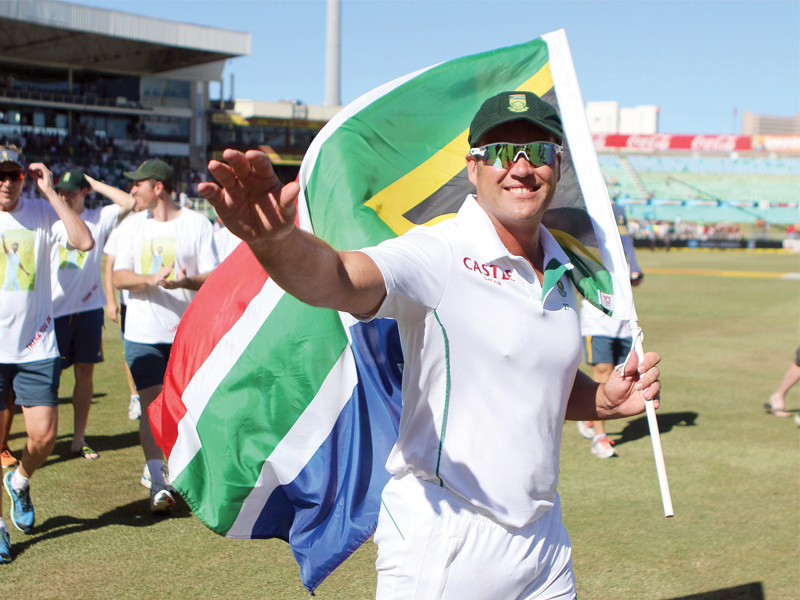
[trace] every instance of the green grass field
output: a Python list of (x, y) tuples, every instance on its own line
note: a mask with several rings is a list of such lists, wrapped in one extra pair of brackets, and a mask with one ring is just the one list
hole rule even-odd
[[(626, 599), (771, 600), (800, 599), (800, 433), (793, 421), (765, 415), (762, 406), (792, 360), (800, 339), (800, 281), (751, 275), (800, 271), (797, 255), (737, 252), (640, 252), (639, 258), (647, 277), (635, 294), (647, 350), (661, 351), (663, 392), (659, 420), (676, 517), (664, 520), (645, 418), (613, 422), (606, 426), (621, 457), (602, 461), (589, 454), (589, 442), (578, 435), (574, 422), (567, 422), (562, 451), (561, 492), (565, 522), (571, 537), (580, 600)], [(258, 598), (308, 598), (289, 548), (284, 542), (227, 540), (207, 530), (181, 502), (170, 518), (155, 519), (148, 512), (148, 491), (139, 484), (144, 459), (138, 446), (137, 423), (127, 421), (128, 392), (117, 325), (110, 323), (105, 331), (105, 362), (98, 366), (87, 440), (103, 457), (94, 462), (70, 457), (72, 370), (63, 373), (59, 437), (53, 455), (31, 480), (38, 525), (30, 537), (11, 529), (15, 562), (0, 568), (0, 599), (15, 599)], [(320, 599), (367, 599), (375, 596), (374, 545), (368, 542), (316, 590)], [(25, 440), (22, 415), (16, 415), (10, 445), (18, 456)], [(696, 270), (752, 272), (743, 277), (692, 274)], [(800, 392), (796, 387), (788, 398), (789, 408), (800, 409)], [(659, 269), (681, 269), (688, 273), (666, 274)], [(4, 496), (4, 515), (10, 502)]]

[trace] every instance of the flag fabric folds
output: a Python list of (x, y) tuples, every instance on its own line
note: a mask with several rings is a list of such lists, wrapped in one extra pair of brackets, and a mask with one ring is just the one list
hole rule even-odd
[[(281, 538), (289, 542), (299, 564), (302, 581), (310, 592), (375, 530), (380, 503), (380, 493), (389, 477), (383, 466), (398, 433), (402, 356), (395, 322), (388, 320), (359, 324), (351, 316), (304, 305), (275, 286), (243, 243), (206, 281), (182, 319), (172, 350), (163, 393), (148, 412), (156, 438), (168, 457), (172, 482), (200, 519), (213, 530), (230, 538)], [(528, 43), (445, 62), (392, 81), (362, 96), (340, 112), (320, 131), (306, 154), (299, 174), (298, 224), (341, 250), (362, 248), (453, 216), (472, 187), (466, 176), (467, 133), (471, 119), (484, 100), (504, 90), (530, 90), (556, 106), (562, 116), (566, 137), (561, 182), (545, 221), (574, 264), (573, 282), (592, 303), (617, 318), (635, 318), (626, 265), (615, 220), (597, 160), (564, 31), (558, 31)]]

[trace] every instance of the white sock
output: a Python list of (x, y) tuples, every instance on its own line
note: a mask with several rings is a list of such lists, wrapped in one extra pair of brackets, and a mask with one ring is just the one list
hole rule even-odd
[(0, 530), (2, 530), (6, 532), (7, 533), (9, 532), (5, 522), (4, 518), (0, 517)]
[(607, 437), (605, 433), (601, 434), (597, 434), (594, 436), (592, 441), (595, 442), (599, 441), (599, 440), (604, 438)]
[(149, 470), (152, 483), (165, 483), (164, 474), (163, 472), (164, 462), (162, 459), (153, 459), (147, 461), (147, 466)]
[(139, 394), (132, 394), (130, 397), (131, 401), (135, 400), (138, 401), (140, 400), (140, 398)]
[(23, 490), (29, 486), (29, 478), (23, 477), (20, 473), (19, 469), (17, 468), (12, 475), (10, 479), (11, 487), (15, 490)]

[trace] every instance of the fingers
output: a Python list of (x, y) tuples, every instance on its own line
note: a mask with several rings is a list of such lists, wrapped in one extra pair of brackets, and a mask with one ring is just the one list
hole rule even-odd
[(265, 179), (275, 178), (276, 183), (280, 183), (276, 175), (272, 164), (268, 157), (264, 152), (253, 150), (246, 151), (245, 158), (248, 160), (254, 174), (259, 177)]
[(223, 157), (228, 163), (229, 167), (235, 176), (239, 181), (244, 182), (251, 178), (253, 173), (250, 162), (244, 154), (238, 151), (230, 149), (226, 149), (223, 153)]
[(298, 182), (294, 181), (284, 185), (281, 191), (279, 201), (281, 207), (284, 211), (289, 208), (293, 208), (300, 192), (300, 186)]

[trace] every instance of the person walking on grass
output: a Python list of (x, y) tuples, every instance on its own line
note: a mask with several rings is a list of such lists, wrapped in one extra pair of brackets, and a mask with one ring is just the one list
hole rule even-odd
[[(60, 360), (53, 323), (52, 285), (50, 272), (52, 247), (56, 243), (85, 252), (93, 249), (94, 241), (86, 225), (54, 188), (52, 173), (41, 163), (31, 164), (28, 170), (35, 178), (38, 189), (47, 201), (20, 198), (25, 179), (25, 161), (18, 147), (0, 145), (0, 228), (7, 238), (12, 237), (30, 262), (28, 269), (30, 274), (18, 289), (0, 291), (0, 385), (0, 411), (4, 411), (13, 388), (16, 404), (22, 407), (27, 437), (19, 466), (4, 473), (3, 485), (11, 501), (10, 518), (17, 529), (29, 534), (35, 525), (35, 514), (30, 492), (30, 479), (49, 456), (56, 440), (58, 420), (58, 389), (60, 377)], [(4, 520), (0, 517), (0, 562), (10, 562), (12, 558), (9, 533)], [(59, 220), (63, 222), (63, 228), (53, 227)]]
[[(73, 260), (65, 259), (65, 251), (56, 246), (52, 251), (52, 288), (56, 336), (61, 357), (61, 370), (74, 366), (75, 384), (73, 389), (74, 425), (71, 451), (77, 456), (94, 461), (101, 456), (85, 442), (85, 434), (94, 391), (93, 380), (95, 364), (103, 361), (102, 338), (104, 311), (107, 301), (102, 280), (101, 267), (103, 248), (111, 232), (132, 210), (135, 204), (133, 197), (123, 191), (95, 180), (79, 169), (71, 169), (64, 172), (55, 188), (61, 197), (84, 222), (95, 240), (95, 248)], [(97, 192), (112, 201), (111, 205), (91, 209), (85, 207), (85, 199), (91, 192)], [(54, 227), (57, 232), (66, 226), (59, 221)]]
[(470, 125), (466, 171), (478, 194), (467, 196), (456, 217), (427, 228), (421, 227), (367, 250), (340, 252), (294, 225), (299, 184), (281, 184), (264, 152), (224, 150), (225, 163), (211, 160), (208, 167), (222, 186), (204, 182), (198, 188), (233, 234), (244, 240), (277, 285), (303, 302), (352, 314), (362, 320), (389, 317), (398, 322), (404, 355), (403, 402), (398, 439), (385, 466), (394, 476), (384, 488), (375, 540), (378, 547), (378, 600), (393, 598), (576, 598), (569, 538), (563, 525), (557, 488), (563, 419), (599, 420), (643, 413), (645, 400), (658, 398), (658, 353), (646, 353), (640, 366), (635, 357), (601, 385), (579, 372), (580, 335), (575, 294), (565, 274), (555, 278), (565, 290), (542, 289), (548, 269), (573, 266), (541, 221), (553, 198), (560, 175), (563, 128), (556, 110), (531, 92), (500, 93), (484, 102)]
[[(140, 398), (141, 412), (139, 435), (151, 480), (150, 495), (150, 510), (154, 513), (167, 513), (175, 503), (174, 490), (165, 479), (163, 454), (153, 437), (147, 412), (148, 405), (160, 394), (173, 340), (182, 315), (210, 272), (218, 263), (211, 224), (206, 217), (188, 208), (180, 208), (173, 203), (174, 170), (161, 160), (146, 160), (137, 170), (123, 174), (133, 182), (131, 193), (141, 211), (128, 218), (120, 227), (113, 277), (114, 286), (129, 292), (125, 329), (125, 355)], [(156, 263), (163, 265), (153, 272), (151, 266)]]

